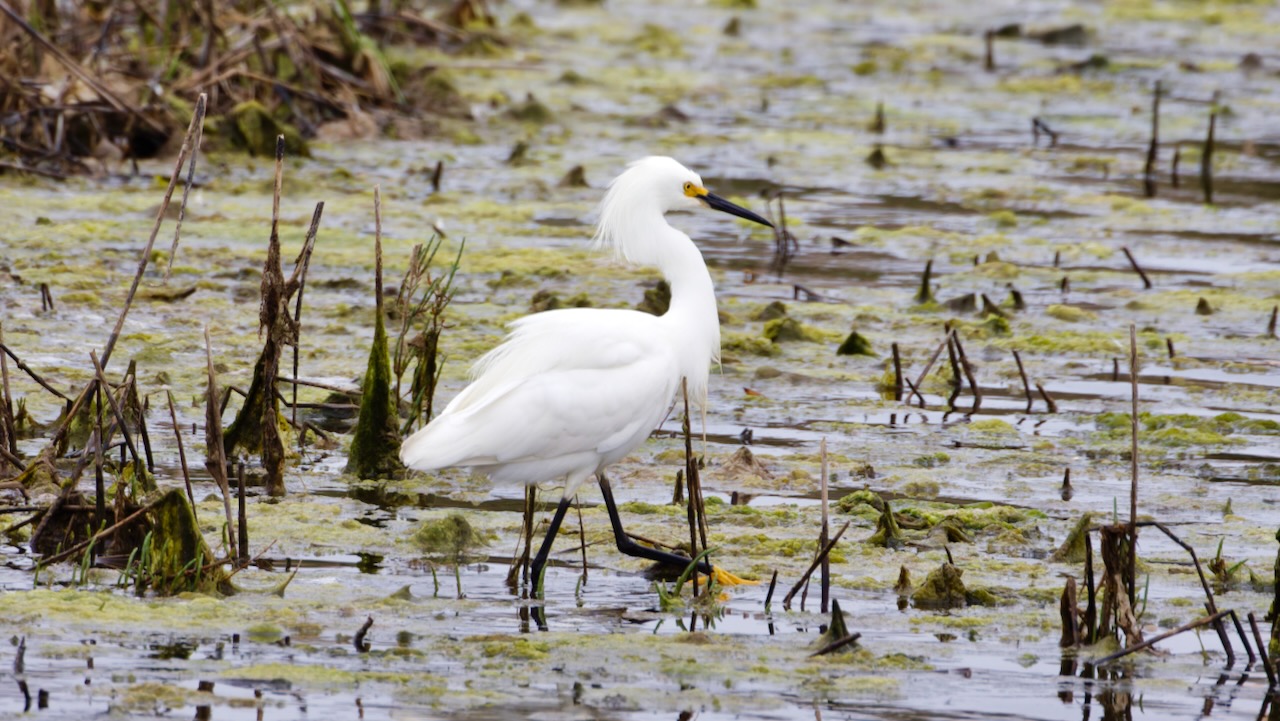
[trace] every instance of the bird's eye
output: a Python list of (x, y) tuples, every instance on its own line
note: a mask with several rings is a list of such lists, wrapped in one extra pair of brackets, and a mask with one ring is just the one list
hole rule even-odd
[(690, 193), (693, 188), (693, 184), (690, 182), (685, 182), (683, 185), (683, 189), (686, 194)]

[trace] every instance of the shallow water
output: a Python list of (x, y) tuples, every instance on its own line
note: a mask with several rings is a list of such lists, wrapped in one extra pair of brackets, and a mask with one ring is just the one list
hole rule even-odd
[[(441, 396), (461, 388), (466, 367), (543, 288), (613, 306), (634, 306), (654, 273), (622, 269), (584, 249), (602, 186), (631, 157), (666, 152), (699, 171), (711, 189), (762, 209), (761, 190), (781, 188), (800, 250), (779, 275), (768, 234), (709, 214), (672, 215), (707, 254), (725, 313), (725, 365), (713, 378), (706, 483), (718, 562), (765, 582), (776, 568), (781, 596), (807, 567), (819, 521), (817, 444), (825, 437), (832, 457), (832, 499), (869, 487), (902, 509), (989, 501), (1040, 513), (950, 547), (966, 583), (1001, 590), (1009, 605), (938, 612), (900, 606), (893, 586), (903, 566), (918, 584), (947, 554), (919, 537), (901, 551), (867, 546), (875, 522), (833, 510), (833, 524), (853, 521), (833, 563), (833, 593), (861, 638), (856, 655), (807, 659), (825, 622), (812, 588), (804, 608), (764, 610), (765, 585), (733, 589), (710, 618), (662, 610), (643, 565), (616, 554), (595, 489), (582, 491), (588, 578), (581, 588), (578, 519), (571, 513), (546, 580), (545, 624), (504, 582), (519, 532), (522, 491), (452, 473), (377, 484), (348, 482), (342, 448), (311, 448), (289, 465), (287, 501), (250, 497), (250, 541), (260, 565), (236, 577), (247, 592), (230, 598), (137, 599), (113, 587), (116, 572), (102, 569), (76, 588), (69, 565), (34, 579), (24, 545), (1, 545), (0, 598), (13, 638), (26, 637), (24, 680), (49, 695), (46, 719), (104, 714), (209, 718), (610, 718), (911, 719), (1256, 718), (1266, 679), (1239, 659), (1230, 667), (1214, 633), (1184, 634), (1159, 644), (1166, 653), (1091, 671), (1084, 663), (1112, 650), (1060, 651), (1057, 593), (1080, 566), (1045, 560), (1082, 513), (1127, 517), (1128, 435), (1106, 433), (1098, 414), (1128, 411), (1127, 324), (1138, 324), (1143, 412), (1207, 418), (1226, 412), (1276, 421), (1277, 341), (1261, 337), (1280, 281), (1276, 128), (1280, 91), (1269, 50), (1280, 37), (1280, 10), (1267, 5), (987, 3), (983, 11), (931, 1), (873, 7), (814, 0), (783, 4), (618, 3), (550, 8), (522, 0), (498, 8), (513, 43), (503, 58), (427, 58), (449, 67), (480, 118), (415, 143), (373, 140), (316, 146), (313, 160), (290, 160), (285, 183), (285, 257), (297, 250), (313, 201), (327, 201), (306, 301), (300, 375), (343, 385), (363, 372), (372, 311), (371, 185), (382, 184), (388, 275), (398, 279), (410, 248), (438, 224), (466, 243)], [(0, 281), (6, 343), (61, 389), (83, 383), (130, 278), (159, 196), (151, 177), (8, 185), (1, 190), (12, 219)], [(199, 287), (185, 302), (139, 301), (128, 319), (118, 359), (138, 358), (143, 390), (173, 389), (190, 467), (203, 467), (202, 326), (209, 325), (224, 384), (246, 385), (257, 346), (256, 283), (270, 214), (269, 163), (216, 155), (202, 165), (171, 284)], [(1245, 561), (1244, 579), (1219, 596), (1219, 607), (1264, 613), (1270, 597), (1248, 582), (1248, 570), (1269, 581), (1280, 517), (1280, 437), (1259, 427), (1245, 433), (1143, 436), (1140, 513), (1168, 524), (1205, 559)], [(954, 318), (984, 394), (976, 413), (968, 391), (948, 410), (944, 382), (925, 382), (926, 408), (891, 401), (878, 388), (894, 341), (913, 381)], [(1202, 591), (1183, 551), (1151, 529), (1141, 540), (1148, 634), (1201, 616)], [(666, 503), (683, 446), (674, 418), (613, 474), (620, 502)], [(446, 563), (433, 572), (410, 539), (418, 524), (460, 511), (491, 540), (461, 568), (462, 600)], [(1005, 304), (1011, 283), (1027, 301), (1002, 334), (973, 313), (915, 306), (920, 271), (930, 258), (940, 302), (977, 292)], [(1181, 188), (1168, 186), (1169, 146), (1162, 148), (1160, 196), (1140, 197), (1153, 80), (1168, 86), (1160, 133), (1183, 148)], [(982, 71), (982, 31), (1014, 21), (1036, 30), (1082, 21), (1093, 33), (1083, 48), (998, 40), (996, 73)], [(1201, 205), (1196, 174), (1209, 94), (1222, 91), (1216, 206)], [(823, 340), (783, 344), (759, 356), (757, 311), (776, 299)], [(683, 515), (623, 506), (629, 531), (674, 542), (686, 531)], [(171, 428), (154, 395), (151, 422), (161, 486), (181, 484)], [(745, 428), (770, 476), (736, 477), (722, 470)], [(503, 118), (502, 109), (531, 90), (556, 116), (540, 127)], [(217, 543), (221, 505), (204, 473), (193, 474), (206, 537)], [(38, 421), (53, 420), (59, 406), (18, 375), (14, 386)], [(870, 339), (876, 357), (836, 357), (834, 349), (852, 327)], [(1054, 414), (1037, 393), (1028, 405), (1011, 350), (1058, 403)], [(1058, 147), (1032, 146), (1030, 117), (1039, 116), (1062, 135)], [(691, 118), (659, 127), (643, 120), (671, 102)], [(0, 715), (24, 711), (15, 678), (0, 696)], [(558, 188), (558, 178), (580, 163), (592, 188)], [(513, 168), (504, 162), (517, 139), (529, 141), (531, 164)], [(372, 615), (371, 652), (357, 654), (350, 637)], [(1236, 66), (1247, 50), (1264, 53), (1264, 71), (1247, 76)], [(1110, 58), (1107, 70), (1059, 71), (1096, 53)], [(1120, 250), (1131, 249), (1156, 286), (1145, 291)], [(442, 194), (416, 171), (446, 160)], [(877, 100), (886, 103), (887, 132), (867, 131)], [(50, 282), (57, 310), (39, 311), (38, 282)], [(879, 142), (892, 164), (878, 171), (863, 160)], [(298, 570), (283, 598), (259, 592)], [(747, 514), (726, 504), (734, 491), (751, 496)], [(721, 34), (731, 15), (741, 18), (740, 37)], [(538, 31), (515, 29), (523, 11)], [(1066, 468), (1075, 494), (1061, 499)], [(822, 300), (797, 300), (797, 284)], [(1216, 312), (1194, 313), (1202, 296)]]

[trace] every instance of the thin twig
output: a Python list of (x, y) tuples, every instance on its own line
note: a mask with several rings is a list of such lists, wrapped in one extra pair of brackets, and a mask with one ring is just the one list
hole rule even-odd
[(1256, 644), (1257, 643), (1263, 666), (1268, 679), (1270, 689), (1276, 688), (1277, 684), (1277, 675), (1276, 670), (1261, 636), (1256, 618), (1254, 612), (1249, 612), (1247, 615)]
[(1127, 247), (1121, 247), (1122, 251), (1125, 255), (1134, 271), (1139, 275), (1146, 289), (1151, 289), (1153, 286), (1148, 276)]
[(1040, 382), (1036, 382), (1035, 385), (1042, 398), (1048, 407), (1048, 413), (1057, 413), (1057, 406), (1055, 401)]
[(925, 402), (923, 397), (917, 389), (923, 385), (923, 381), (930, 371), (937, 360), (942, 350), (949, 345), (952, 330), (948, 329), (946, 335), (941, 343), (937, 346), (927, 362), (923, 370), (913, 385), (912, 389), (919, 401), (921, 408), (924, 408)]
[(976, 414), (981, 404), (982, 396), (981, 391), (976, 381), (974, 373), (963, 348), (958, 332), (953, 331), (952, 336), (955, 347), (959, 357), (960, 363), (974, 397), (974, 401), (971, 412)]
[[(820, 482), (821, 494), (821, 527), (819, 539), (819, 547), (825, 547), (829, 534), (829, 506), (827, 445), (825, 437), (820, 440), (820, 454), (821, 458), (820, 467), (821, 478)], [(828, 612), (830, 589), (830, 561), (829, 556), (824, 556), (822, 560), (820, 578), (821, 583), (820, 612), (824, 614)]]
[(816, 651), (808, 656), (811, 658), (829, 654), (857, 641), (861, 637), (861, 633), (855, 632), (831, 643)]
[(784, 608), (789, 608), (791, 600), (801, 589), (815, 570), (816, 570), (824, 558), (829, 554), (845, 531), (850, 527), (851, 520), (845, 523), (842, 527), (820, 551), (811, 563), (809, 567), (799, 580), (792, 588), (786, 596), (783, 601)]
[(125, 319), (130, 309), (138, 287), (149, 263), (153, 247), (181, 173), (182, 166), (188, 153), (197, 151), (193, 146), (194, 139), (204, 120), (207, 97), (203, 92), (197, 101), (196, 108), (179, 153), (147, 243), (140, 256), (138, 269), (134, 277), (123, 307), (105, 347), (101, 359), (101, 365), (105, 368), (109, 363), (113, 350), (122, 330)]
[(206, 431), (206, 467), (222, 492), (227, 529), (228, 555), (235, 554), (237, 547), (235, 533), (236, 529), (231, 507), (230, 490), (226, 472), (226, 458), (218, 399), (219, 395), (217, 381), (212, 359), (209, 331), (206, 325), (204, 332), (207, 366)]
[(189, 502), (191, 504), (194, 514), (196, 506), (189, 472), (187, 464), (181, 430), (176, 418), (175, 406), (172, 394), (167, 388), (166, 393), (169, 411), (174, 431), (180, 462), (181, 469)]
[(1128, 589), (1130, 606), (1135, 608), (1136, 592), (1137, 501), (1139, 473), (1139, 445), (1138, 438), (1139, 422), (1138, 418), (1139, 398), (1139, 388), (1137, 377), (1138, 360), (1136, 341), (1136, 325), (1130, 324), (1129, 332), (1130, 344), (1131, 408), (1131, 484), (1129, 530)]
[(110, 391), (110, 385), (106, 378), (95, 351), (91, 350), (90, 355), (98, 381), (98, 387), (107, 398), (108, 404), (116, 421), (119, 426), (127, 447), (137, 467), (141, 470), (141, 459), (129, 432), (125, 418), (116, 400)]
[(1153, 637), (1092, 662), (1094, 666), (1105, 664), (1127, 655), (1131, 654), (1149, 647), (1162, 640), (1195, 628), (1215, 623), (1228, 614), (1228, 611), (1222, 611), (1195, 620), (1179, 627)]
[[(194, 181), (194, 175), (203, 135), (203, 123), (198, 123), (196, 129), (182, 198), (179, 208), (179, 213), (175, 225), (174, 233), (165, 273), (164, 279), (167, 284), (170, 278), (180, 239), (180, 233), (187, 209), (189, 193)], [(205, 94), (201, 94), (197, 102), (196, 112), (203, 115), (205, 111), (206, 98)]]
[(1026, 372), (1018, 350), (1014, 349), (1012, 352), (1016, 362), (1027, 400), (1026, 413), (1032, 412), (1034, 400)]
[(18, 368), (23, 371), (46, 390), (64, 401), (69, 403), (73, 400), (52, 386), (36, 373), (9, 348), (2, 342), (0, 342), (0, 350), (6, 355), (14, 360)]

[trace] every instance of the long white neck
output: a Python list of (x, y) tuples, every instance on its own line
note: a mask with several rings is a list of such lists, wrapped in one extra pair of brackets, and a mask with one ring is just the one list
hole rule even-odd
[(687, 235), (666, 223), (664, 218), (661, 233), (650, 241), (662, 246), (657, 265), (671, 289), (671, 301), (668, 312), (660, 318), (681, 358), (682, 372), (688, 380), (690, 402), (704, 408), (710, 365), (720, 359), (720, 328), (713, 282), (700, 251)]

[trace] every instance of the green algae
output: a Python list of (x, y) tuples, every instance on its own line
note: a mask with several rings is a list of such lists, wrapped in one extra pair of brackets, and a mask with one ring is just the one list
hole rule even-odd
[(411, 540), (416, 548), (425, 555), (444, 559), (451, 563), (457, 563), (473, 552), (488, 545), (488, 540), (472, 526), (465, 516), (459, 513), (451, 513), (441, 519), (424, 521), (414, 533)]
[(923, 609), (945, 609), (960, 608), (968, 605), (966, 589), (962, 579), (963, 571), (949, 563), (944, 563), (938, 568), (930, 571), (926, 578), (911, 595), (911, 600), (915, 607)]
[(822, 334), (815, 329), (800, 321), (789, 317), (782, 317), (766, 322), (762, 333), (765, 339), (775, 344), (798, 341), (805, 342), (821, 342), (825, 339)]

